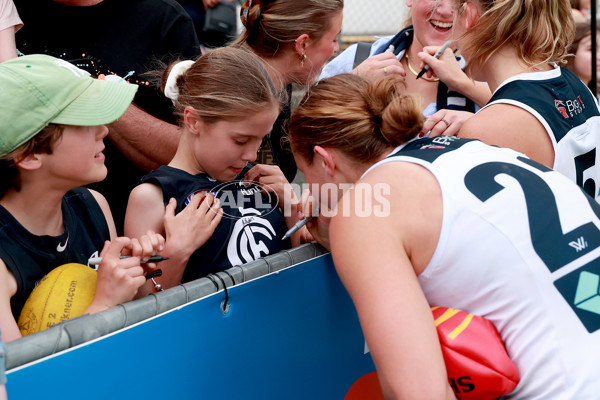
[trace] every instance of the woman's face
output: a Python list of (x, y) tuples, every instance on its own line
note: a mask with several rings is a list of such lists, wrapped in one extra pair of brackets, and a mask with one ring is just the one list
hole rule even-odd
[(343, 17), (342, 10), (341, 10), (332, 15), (330, 22), (330, 27), (319, 40), (315, 41), (309, 39), (308, 45), (306, 49), (306, 58), (303, 67), (304, 76), (300, 77), (300, 83), (305, 84), (312, 83), (320, 73), (325, 63), (329, 60), (331, 56), (339, 50), (338, 37), (341, 31), (342, 21)]
[[(480, 7), (479, 2), (475, 1), (466, 2), (461, 0), (452, 0), (452, 4), (454, 8), (453, 34), (452, 37), (455, 41), (454, 44), (458, 49), (462, 49), (466, 46), (461, 45), (459, 38), (467, 32), (467, 17), (470, 13), (472, 19), (477, 19), (483, 12)], [(462, 52), (462, 55), (469, 59), (469, 54)], [(470, 23), (473, 23), (477, 21), (471, 20)], [(469, 6), (469, 10), (465, 9)]]
[[(592, 57), (592, 38), (590, 34), (582, 38), (575, 53), (575, 57), (573, 67), (573, 72), (586, 84), (590, 82), (592, 78), (592, 69), (591, 65)], [(600, 65), (600, 40), (597, 43), (597, 72)]]
[(316, 158), (310, 163), (300, 156), (295, 156), (298, 169), (304, 174), (305, 181), (313, 198), (314, 204), (318, 204), (318, 208), (322, 211), (327, 210), (334, 210), (343, 193), (339, 188), (341, 187), (332, 176), (328, 173), (325, 165)]
[(452, 37), (453, 23), (453, 10), (455, 6), (454, 0), (406, 0), (407, 6), (412, 8), (412, 20), (416, 44), (423, 46), (441, 46)]

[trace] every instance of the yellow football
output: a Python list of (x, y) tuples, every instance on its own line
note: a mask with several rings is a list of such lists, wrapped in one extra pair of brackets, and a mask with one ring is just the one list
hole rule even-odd
[(18, 326), (23, 336), (46, 329), (59, 322), (82, 315), (94, 298), (96, 288), (97, 272), (93, 269), (85, 265), (77, 263), (68, 263), (58, 267), (42, 278), (28, 298), (21, 312), (18, 322)]

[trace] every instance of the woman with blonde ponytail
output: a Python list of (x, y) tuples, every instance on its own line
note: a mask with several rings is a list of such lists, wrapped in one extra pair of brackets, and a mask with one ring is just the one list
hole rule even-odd
[(595, 96), (569, 69), (559, 66), (566, 64), (569, 48), (575, 33), (569, 0), (454, 0), (455, 8), (454, 33), (457, 45), (469, 61), (467, 72), (474, 79), (487, 82), (494, 94), (487, 105), (464, 124), (458, 134), (459, 137), (480, 139), (486, 143), (514, 149), (541, 163), (562, 173), (578, 184), (591, 196), (597, 196), (600, 188), (600, 152), (596, 149), (600, 140), (600, 113)]
[(424, 120), (415, 97), (404, 94), (403, 86), (392, 77), (371, 83), (354, 74), (343, 74), (322, 81), (308, 93), (290, 119), (290, 144), (299, 168), (304, 173), (313, 197), (303, 201), (306, 215), (312, 203), (318, 206), (320, 214), (305, 225), (315, 239), (331, 250), (335, 267), (354, 303), (386, 399), (455, 399), (454, 386), (450, 385), (430, 306), (450, 307), (487, 318), (496, 328), (521, 376), (518, 386), (501, 398), (547, 400), (596, 398), (600, 390), (600, 360), (590, 354), (600, 354), (600, 321), (590, 296), (597, 292), (598, 260), (588, 256), (599, 253), (600, 241), (590, 240), (576, 251), (577, 237), (600, 237), (600, 206), (580, 191), (573, 182), (513, 150), (486, 145), (480, 141), (447, 136), (416, 139)]

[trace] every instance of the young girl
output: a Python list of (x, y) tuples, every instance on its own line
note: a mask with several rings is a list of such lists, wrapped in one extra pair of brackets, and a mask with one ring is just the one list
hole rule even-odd
[[(150, 282), (146, 287), (146, 292), (162, 289), (205, 276), (210, 272), (220, 271), (290, 247), (290, 243), (281, 240), (286, 230), (297, 221), (297, 215), (291, 216), (291, 207), (297, 202), (293, 191), (278, 167), (262, 165), (251, 167), (263, 138), (270, 132), (280, 110), (280, 97), (260, 59), (248, 51), (236, 48), (226, 47), (213, 50), (194, 61), (184, 61), (173, 65), (165, 71), (163, 89), (166, 95), (173, 100), (181, 119), (181, 137), (177, 151), (170, 163), (148, 174), (131, 193), (126, 215), (125, 232), (131, 234), (148, 230), (166, 234), (166, 243), (163, 255), (170, 259), (161, 264), (162, 274), (153, 288)], [(278, 207), (289, 207), (286, 219)]]

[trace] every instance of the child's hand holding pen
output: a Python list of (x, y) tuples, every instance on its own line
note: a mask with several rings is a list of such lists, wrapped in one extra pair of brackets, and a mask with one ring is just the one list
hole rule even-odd
[(98, 312), (130, 300), (134, 297), (140, 287), (146, 283), (146, 273), (152, 274), (150, 278), (158, 275), (156, 263), (158, 259), (153, 255), (162, 251), (166, 240), (162, 235), (149, 231), (144, 235), (138, 238), (118, 237), (106, 241), (98, 259), (92, 259), (90, 265), (98, 265), (96, 288), (94, 297), (86, 312), (91, 313)]

